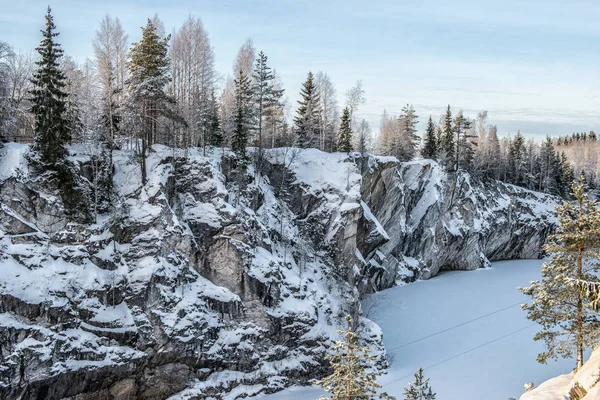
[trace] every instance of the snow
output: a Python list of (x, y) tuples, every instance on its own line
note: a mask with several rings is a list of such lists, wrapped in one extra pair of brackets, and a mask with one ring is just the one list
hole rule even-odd
[(5, 143), (4, 146), (0, 150), (0, 182), (14, 176), (16, 177), (20, 177), (24, 174), (28, 174), (27, 163), (25, 157), (29, 150), (29, 145), (20, 143)]
[[(384, 341), (391, 364), (387, 374), (379, 380), (389, 394), (402, 398), (403, 388), (412, 381), (414, 372), (420, 367), (424, 368), (439, 399), (486, 400), (505, 400), (510, 397), (518, 398), (524, 392), (523, 384), (530, 381), (537, 385), (546, 380), (570, 370), (574, 365), (574, 360), (562, 360), (543, 365), (536, 362), (536, 356), (543, 348), (543, 344), (532, 340), (537, 329), (525, 316), (519, 305), (529, 299), (516, 290), (516, 286), (524, 286), (540, 277), (542, 260), (493, 262), (492, 268), (469, 271), (446, 272), (428, 281), (420, 281), (374, 294), (366, 302), (376, 302), (370, 317), (383, 329)], [(252, 397), (256, 400), (313, 400), (323, 393), (320, 389), (312, 387), (300, 388), (296, 387), (273, 395)], [(369, 309), (369, 303), (363, 309)]]

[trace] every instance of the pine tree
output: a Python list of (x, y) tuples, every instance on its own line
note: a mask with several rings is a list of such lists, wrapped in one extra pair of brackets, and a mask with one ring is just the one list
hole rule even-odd
[[(159, 37), (158, 29), (152, 20), (148, 19), (146, 26), (142, 28), (142, 39), (138, 42), (133, 44), (129, 54), (129, 60), (127, 64), (130, 72), (130, 77), (128, 81), (128, 97), (126, 105), (126, 117), (129, 131), (138, 134), (141, 139), (142, 146), (140, 156), (142, 181), (145, 185), (147, 179), (146, 158), (148, 148), (159, 141), (159, 127), (168, 125), (161, 123), (160, 119), (167, 119), (181, 126), (188, 125), (175, 109), (175, 99), (165, 93), (165, 88), (171, 79), (169, 70), (168, 45), (170, 35), (164, 38)], [(163, 142), (171, 138), (164, 137)]]
[(67, 94), (64, 89), (66, 85), (66, 77), (59, 67), (59, 62), (64, 53), (59, 44), (53, 39), (60, 34), (56, 30), (50, 7), (48, 7), (46, 17), (46, 29), (42, 31), (43, 39), (36, 49), (40, 55), (40, 60), (35, 63), (38, 67), (31, 81), (33, 88), (30, 93), (32, 105), (31, 110), (35, 119), (35, 137), (33, 149), (39, 156), (39, 161), (51, 168), (64, 162), (67, 155), (66, 145), (71, 139), (70, 125), (67, 116)]
[[(367, 347), (360, 347), (357, 342), (358, 335), (352, 330), (352, 319), (349, 315), (347, 318), (348, 328), (344, 331), (338, 331), (338, 334), (343, 335), (343, 340), (336, 341), (333, 348), (335, 352), (333, 355), (326, 357), (333, 369), (333, 374), (316, 383), (324, 388), (327, 392), (331, 394), (331, 398), (321, 396), (319, 400), (370, 400), (375, 398), (377, 389), (382, 388), (375, 379), (383, 373), (367, 370), (364, 364), (372, 361), (376, 358), (369, 354), (371, 350)], [(395, 397), (383, 393), (377, 396), (381, 399), (395, 400)]]
[(455, 154), (455, 145), (453, 128), (452, 123), (452, 115), (449, 104), (444, 118), (444, 121), (440, 141), (438, 149), (441, 155), (441, 159), (444, 164), (447, 168), (451, 168), (454, 166)]
[(348, 153), (353, 150), (352, 145), (352, 137), (351, 120), (350, 113), (348, 107), (345, 107), (342, 114), (338, 142), (338, 151)]
[(429, 378), (424, 379), (423, 372), (423, 368), (419, 368), (419, 369), (414, 375), (416, 380), (408, 386), (410, 387), (404, 389), (405, 400), (436, 400), (436, 394), (432, 392), (432, 388), (429, 385)]
[(232, 149), (236, 154), (241, 165), (245, 166), (248, 160), (246, 149), (253, 124), (252, 105), (252, 92), (251, 83), (249, 78), (240, 68), (237, 79), (234, 81), (235, 87), (235, 103), (234, 126), (232, 141)]
[(598, 328), (600, 321), (596, 312), (592, 310), (590, 300), (586, 298), (578, 286), (579, 281), (600, 283), (598, 275), (600, 264), (598, 257), (600, 253), (600, 204), (590, 199), (585, 189), (584, 179), (573, 183), (571, 193), (575, 200), (571, 202), (564, 202), (557, 207), (559, 226), (556, 233), (550, 237), (548, 244), (544, 246), (545, 251), (552, 256), (551, 261), (542, 265), (542, 280), (532, 282), (530, 287), (518, 289), (533, 298), (532, 303), (521, 305), (527, 313), (527, 318), (540, 324), (542, 330), (534, 336), (534, 340), (543, 340), (546, 346), (546, 351), (538, 355), (538, 361), (545, 364), (548, 359), (566, 358), (576, 356), (578, 369), (583, 365), (584, 350), (596, 345), (600, 335)]
[(427, 126), (424, 140), (424, 144), (422, 149), (421, 154), (423, 158), (435, 160), (437, 157), (437, 140), (435, 126), (432, 119), (430, 114)]
[(296, 127), (296, 145), (301, 148), (307, 148), (313, 146), (316, 141), (319, 137), (320, 115), (320, 104), (318, 91), (314, 83), (313, 74), (309, 72), (306, 80), (303, 84), (300, 94), (302, 99), (298, 101), (299, 105), (297, 112), (297, 116), (293, 119)]

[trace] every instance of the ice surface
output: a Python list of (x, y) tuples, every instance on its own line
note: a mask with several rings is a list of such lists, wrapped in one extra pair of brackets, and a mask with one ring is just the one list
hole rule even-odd
[[(530, 381), (537, 385), (574, 367), (574, 360), (563, 360), (545, 365), (536, 363), (536, 356), (543, 348), (541, 343), (533, 342), (532, 337), (537, 331), (519, 307), (519, 303), (527, 301), (527, 297), (516, 290), (516, 286), (523, 286), (540, 277), (541, 260), (494, 262), (492, 268), (473, 271), (448, 272), (426, 281), (420, 281), (374, 294), (367, 301), (377, 303), (371, 316), (382, 328), (386, 347), (390, 355), (391, 365), (387, 375), (379, 379), (388, 393), (402, 398), (403, 389), (413, 379), (412, 374), (420, 367), (425, 368), (425, 375), (431, 378), (431, 383), (440, 400), (505, 400), (510, 397), (518, 398), (523, 392), (523, 384)], [(252, 399), (279, 400), (315, 400), (323, 392), (316, 388), (302, 388), (297, 387), (265, 397), (258, 396)]]

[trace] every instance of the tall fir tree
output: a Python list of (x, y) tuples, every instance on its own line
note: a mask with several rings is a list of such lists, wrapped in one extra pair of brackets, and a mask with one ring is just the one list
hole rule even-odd
[(400, 129), (401, 139), (400, 148), (401, 146), (401, 154), (396, 155), (402, 161), (407, 161), (412, 160), (415, 156), (420, 140), (419, 135), (418, 137), (416, 127), (418, 123), (418, 117), (412, 105), (407, 104), (403, 108), (398, 120)]
[(452, 114), (449, 104), (444, 117), (440, 141), (439, 144), (439, 149), (441, 160), (447, 168), (454, 168), (455, 152), (455, 144), (452, 120)]
[(60, 67), (59, 63), (63, 53), (60, 44), (56, 43), (54, 38), (60, 34), (56, 30), (50, 7), (48, 7), (46, 17), (46, 29), (42, 30), (43, 38), (39, 45), (36, 49), (40, 55), (40, 59), (35, 63), (38, 67), (31, 80), (33, 88), (30, 92), (31, 96), (30, 100), (32, 104), (31, 111), (35, 119), (35, 134), (33, 150), (38, 154), (40, 162), (51, 168), (64, 162), (67, 154), (66, 144), (71, 140), (71, 126), (67, 113), (67, 94), (64, 89), (66, 85), (66, 78)]
[(532, 282), (530, 286), (518, 290), (534, 298), (531, 303), (521, 305), (527, 313), (527, 318), (541, 325), (541, 331), (534, 336), (534, 341), (542, 340), (546, 346), (546, 351), (538, 355), (538, 362), (545, 363), (550, 359), (576, 357), (576, 367), (580, 368), (584, 362), (584, 350), (596, 345), (600, 335), (598, 314), (593, 310), (590, 299), (586, 298), (578, 286), (580, 282), (589, 282), (600, 283), (598, 275), (600, 268), (600, 203), (590, 199), (586, 192), (584, 179), (572, 184), (573, 202), (564, 202), (556, 208), (559, 225), (555, 234), (551, 236), (544, 248), (547, 253), (552, 255), (551, 261), (542, 265), (542, 280)]
[(245, 166), (248, 160), (246, 149), (248, 145), (248, 142), (253, 125), (252, 100), (252, 92), (251, 81), (241, 68), (234, 82), (235, 86), (235, 100), (234, 123), (234, 127), (231, 147), (237, 156), (241, 166)]
[(313, 146), (319, 137), (320, 119), (320, 105), (318, 89), (315, 85), (312, 72), (309, 72), (306, 80), (303, 84), (300, 94), (302, 99), (298, 101), (299, 105), (297, 115), (294, 119), (296, 135), (296, 145), (301, 148), (307, 148)]
[(349, 108), (345, 107), (342, 114), (339, 133), (338, 140), (338, 151), (348, 153), (353, 150), (352, 142), (353, 144), (352, 134), (352, 130), (351, 125), (352, 123), (350, 115)]
[(428, 122), (425, 135), (423, 147), (421, 151), (421, 154), (423, 158), (435, 160), (437, 157), (437, 141), (435, 125), (433, 122), (432, 118), (430, 115)]
[(318, 400), (371, 400), (377, 398), (391, 400), (395, 400), (395, 396), (390, 396), (386, 393), (376, 394), (381, 385), (377, 383), (377, 378), (383, 372), (371, 371), (370, 372), (364, 364), (375, 361), (375, 357), (371, 355), (369, 347), (362, 347), (357, 343), (358, 335), (352, 330), (352, 318), (348, 315), (347, 320), (348, 325), (346, 331), (338, 331), (338, 334), (342, 335), (343, 339), (335, 342), (333, 349), (335, 354), (325, 357), (330, 363), (334, 372), (329, 376), (316, 383), (324, 388), (327, 392), (331, 394), (331, 398), (321, 396)]
[(432, 389), (429, 385), (429, 378), (425, 379), (423, 373), (423, 368), (419, 368), (419, 370), (414, 374), (415, 380), (413, 383), (410, 383), (408, 388), (405, 388), (404, 392), (405, 400), (436, 400), (436, 395)]

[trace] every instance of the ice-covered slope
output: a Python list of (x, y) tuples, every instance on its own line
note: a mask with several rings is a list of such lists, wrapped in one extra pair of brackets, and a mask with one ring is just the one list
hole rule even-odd
[[(115, 151), (114, 210), (91, 221), (72, 222), (67, 216), (57, 191), (27, 168), (26, 146), (9, 144), (0, 151), (0, 337), (0, 396), (55, 399), (89, 392), (98, 397), (131, 398), (190, 398), (229, 391), (229, 398), (279, 389), (290, 384), (305, 383), (327, 371), (323, 350), (346, 314), (360, 314), (360, 294), (392, 286), (395, 282), (430, 276), (442, 268), (475, 268), (486, 265), (484, 257), (507, 258), (529, 255), (534, 245), (543, 241), (552, 224), (548, 209), (555, 199), (501, 184), (474, 185), (462, 174), (453, 200), (448, 200), (452, 181), (435, 163), (420, 161), (399, 165), (396, 160), (368, 158), (363, 165), (343, 154), (328, 154), (313, 150), (279, 149), (268, 151), (259, 171), (235, 172), (232, 154), (212, 149), (205, 158), (196, 148), (185, 152), (156, 145), (148, 159), (148, 182), (142, 186), (138, 163), (130, 150)], [(382, 355), (381, 332), (376, 325), (362, 317), (358, 327), (362, 337)], [(91, 181), (89, 157), (84, 148), (72, 148), (72, 157), (78, 175)], [(483, 198), (475, 202), (469, 196), (500, 197), (487, 208)], [(435, 253), (443, 255), (443, 261), (431, 265)], [(500, 216), (507, 218), (505, 223), (493, 225)], [(93, 200), (89, 186), (84, 191)], [(493, 246), (485, 237), (494, 236)], [(471, 249), (479, 245), (473, 259)]]

